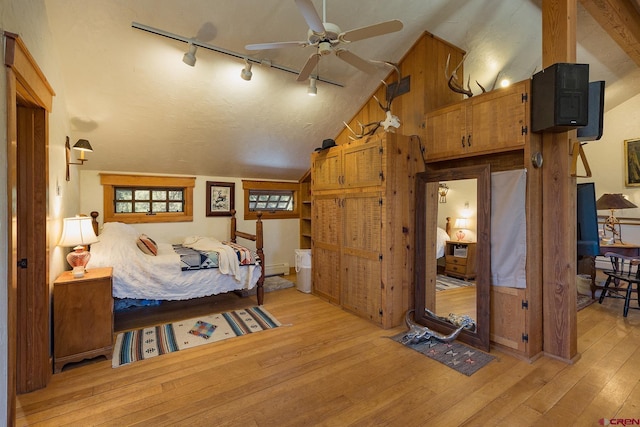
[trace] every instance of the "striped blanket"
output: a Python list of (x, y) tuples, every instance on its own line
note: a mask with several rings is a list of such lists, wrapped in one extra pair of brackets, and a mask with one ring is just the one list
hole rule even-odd
[[(181, 271), (188, 271), (215, 268), (219, 268), (220, 264), (220, 253), (217, 251), (208, 251), (198, 250), (178, 244), (171, 245), (174, 250), (180, 257)], [(256, 263), (257, 255), (247, 248), (232, 242), (221, 242), (232, 248), (237, 257), (238, 265), (252, 265)]]

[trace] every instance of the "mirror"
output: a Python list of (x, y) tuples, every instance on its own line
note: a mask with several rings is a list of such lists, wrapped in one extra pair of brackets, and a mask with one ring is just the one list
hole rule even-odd
[[(476, 322), (475, 330), (463, 329), (457, 339), (475, 347), (488, 351), (490, 346), (490, 221), (491, 215), (490, 165), (478, 165), (434, 170), (429, 170), (416, 175), (416, 237), (415, 282), (416, 286), (415, 321), (447, 336), (457, 328), (445, 319), (450, 313), (470, 315)], [(450, 290), (437, 291), (437, 282), (448, 278), (467, 279), (465, 283), (470, 285)], [(447, 217), (450, 225), (449, 244), (438, 243), (438, 228), (446, 230)], [(449, 189), (445, 203), (441, 203), (440, 184), (446, 184)], [(425, 309), (429, 310), (437, 316), (429, 315)], [(456, 228), (456, 219), (463, 219), (467, 221), (459, 221)], [(439, 280), (438, 274), (445, 276)]]

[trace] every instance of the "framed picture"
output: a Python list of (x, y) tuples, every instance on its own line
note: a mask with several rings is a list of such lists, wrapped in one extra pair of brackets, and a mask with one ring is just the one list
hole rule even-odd
[(206, 206), (206, 216), (231, 216), (231, 210), (236, 209), (234, 208), (235, 192), (234, 193), (235, 183), (215, 182), (207, 181)]
[(640, 139), (630, 139), (624, 141), (625, 167), (625, 186), (640, 186)]

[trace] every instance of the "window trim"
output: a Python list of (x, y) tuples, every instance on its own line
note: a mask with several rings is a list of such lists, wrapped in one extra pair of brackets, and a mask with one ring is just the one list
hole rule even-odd
[(242, 180), (244, 195), (244, 220), (253, 220), (257, 219), (256, 211), (249, 211), (249, 196), (250, 190), (293, 191), (293, 211), (263, 211), (262, 219), (296, 219), (300, 218), (300, 208), (299, 204), (300, 184), (296, 181), (264, 181)]
[[(103, 186), (103, 200), (104, 222), (120, 222), (132, 224), (139, 223), (189, 222), (193, 221), (193, 189), (195, 185), (195, 177), (137, 175), (114, 174), (100, 173), (100, 181)], [(149, 215), (145, 213), (115, 213), (115, 187), (166, 188), (170, 187), (177, 188), (182, 188), (184, 192), (184, 212), (160, 212)]]

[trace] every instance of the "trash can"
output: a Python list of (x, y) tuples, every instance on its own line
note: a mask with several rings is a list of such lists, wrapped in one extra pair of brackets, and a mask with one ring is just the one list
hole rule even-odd
[(297, 274), (296, 283), (297, 281), (297, 289), (302, 292), (307, 293), (311, 293), (311, 260), (311, 249), (295, 249), (295, 270)]

